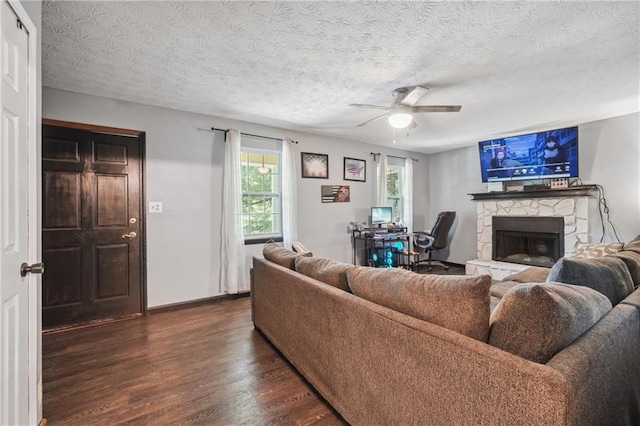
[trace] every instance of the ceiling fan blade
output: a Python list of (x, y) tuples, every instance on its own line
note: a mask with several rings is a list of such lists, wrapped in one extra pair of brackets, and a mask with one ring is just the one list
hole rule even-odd
[(349, 104), (349, 106), (352, 106), (362, 108), (369, 108), (386, 110), (390, 110), (390, 107), (373, 105), (363, 104)]
[(400, 103), (404, 105), (411, 106), (415, 105), (428, 91), (430, 89), (420, 86), (416, 86), (412, 88), (406, 88), (410, 90)]
[(443, 106), (412, 106), (412, 112), (417, 113), (440, 112), (458, 112), (462, 109), (460, 105), (447, 105)]
[(389, 114), (385, 114), (381, 115), (366, 121), (357, 125), (356, 127), (362, 127), (374, 121), (378, 120), (387, 116)]

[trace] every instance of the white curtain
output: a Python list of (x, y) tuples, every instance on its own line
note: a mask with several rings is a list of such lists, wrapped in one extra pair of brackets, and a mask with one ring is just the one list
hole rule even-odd
[(241, 175), (241, 139), (239, 131), (230, 129), (226, 136), (223, 184), (221, 243), (221, 267), (220, 280), (223, 293), (234, 294), (249, 290), (248, 268), (246, 266), (246, 257), (242, 224), (242, 198)]
[(292, 243), (298, 239), (297, 224), (297, 200), (296, 169), (293, 142), (289, 139), (284, 139), (282, 151), (282, 222), (283, 246), (291, 250)]
[(387, 157), (385, 154), (381, 154), (379, 158), (377, 169), (377, 177), (376, 200), (376, 205), (380, 207), (387, 206), (388, 203), (387, 198), (387, 181), (386, 177), (387, 165)]
[(411, 234), (413, 230), (413, 161), (410, 157), (405, 159), (404, 170), (403, 195), (403, 204), (402, 209), (404, 217), (404, 225), (407, 229), (407, 233)]

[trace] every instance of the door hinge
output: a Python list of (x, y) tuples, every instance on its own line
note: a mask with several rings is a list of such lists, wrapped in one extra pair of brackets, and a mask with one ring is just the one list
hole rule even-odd
[(17, 28), (21, 30), (24, 28), (23, 23), (19, 20), (21, 19), (16, 19)]

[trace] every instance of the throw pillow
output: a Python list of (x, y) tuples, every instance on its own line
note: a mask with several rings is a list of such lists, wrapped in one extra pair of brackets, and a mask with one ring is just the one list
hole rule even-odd
[(610, 301), (603, 295), (596, 291), (586, 287), (556, 283), (532, 284), (518, 284), (503, 297), (491, 317), (489, 344), (534, 362), (545, 363), (561, 350), (569, 345), (588, 330), (612, 309)]
[(503, 281), (515, 281), (521, 283), (534, 283), (538, 282), (540, 283), (545, 282), (548, 275), (550, 271), (550, 268), (542, 267), (532, 266), (514, 274), (504, 278)]
[(576, 249), (572, 255), (572, 257), (595, 258), (613, 254), (621, 251), (623, 247), (623, 243), (598, 243), (596, 244), (582, 244), (578, 245)]
[(633, 240), (628, 243), (624, 245), (624, 249), (622, 250), (628, 251), (632, 251), (637, 253), (640, 254), (640, 234), (633, 239)]
[(323, 258), (303, 257), (297, 257), (295, 260), (295, 270), (300, 273), (346, 291), (351, 292), (347, 280), (347, 271), (357, 268), (357, 266)]
[(420, 275), (413, 272), (396, 269), (359, 268), (347, 271), (348, 284), (354, 294), (368, 300), (406, 314), (435, 324), (484, 342), (487, 342), (490, 310), (490, 292), (491, 280), (489, 275), (471, 276)]
[(279, 246), (275, 243), (266, 243), (263, 248), (263, 256), (268, 260), (293, 270), (295, 267), (295, 261), (296, 257), (301, 256), (311, 256), (311, 252), (301, 254), (295, 253), (285, 248)]
[(619, 252), (612, 255), (613, 256), (621, 259), (626, 265), (632, 279), (634, 286), (637, 287), (640, 285), (640, 252), (630, 251), (624, 250)]
[(633, 282), (630, 274), (625, 264), (620, 258), (612, 256), (604, 256), (597, 258), (590, 259), (577, 257), (565, 258), (560, 259), (552, 268), (547, 278), (547, 282), (557, 282), (585, 286), (598, 291), (607, 296), (614, 306), (634, 290)]
[[(292, 250), (297, 253), (303, 254), (310, 253), (311, 253), (302, 243), (298, 242), (293, 242), (292, 245)], [(308, 256), (312, 256), (313, 255), (309, 254)]]

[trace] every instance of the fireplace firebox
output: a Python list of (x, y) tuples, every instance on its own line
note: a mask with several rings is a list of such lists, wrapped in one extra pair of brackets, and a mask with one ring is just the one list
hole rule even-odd
[(550, 267), (560, 258), (564, 255), (564, 217), (517, 216), (492, 216), (492, 260), (537, 266)]

